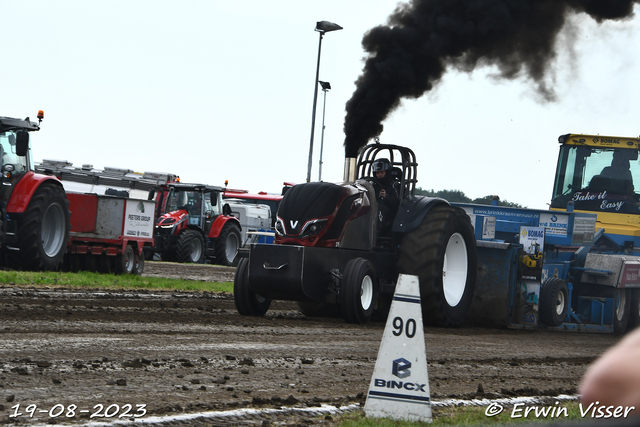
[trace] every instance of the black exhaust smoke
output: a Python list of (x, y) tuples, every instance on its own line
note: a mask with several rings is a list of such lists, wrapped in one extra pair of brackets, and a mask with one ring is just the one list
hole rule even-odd
[(569, 14), (585, 12), (599, 23), (633, 16), (633, 7), (639, 0), (413, 0), (408, 3), (400, 5), (388, 19), (388, 25), (375, 27), (365, 34), (362, 44), (368, 54), (362, 74), (356, 81), (356, 89), (346, 106), (345, 131), (345, 157), (356, 157), (359, 149), (372, 138), (381, 134), (385, 118), (398, 107), (402, 98), (418, 98), (435, 86), (449, 66), (468, 72), (481, 65), (497, 65), (501, 77), (512, 79), (524, 75), (530, 79), (543, 100), (554, 101), (554, 91), (545, 80), (556, 54), (556, 39)]

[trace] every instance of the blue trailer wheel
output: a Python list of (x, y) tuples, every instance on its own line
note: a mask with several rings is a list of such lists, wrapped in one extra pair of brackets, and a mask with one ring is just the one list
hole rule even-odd
[(545, 281), (540, 289), (539, 308), (539, 319), (544, 325), (552, 327), (560, 326), (564, 321), (567, 315), (569, 305), (567, 284), (563, 280), (556, 278), (552, 278)]

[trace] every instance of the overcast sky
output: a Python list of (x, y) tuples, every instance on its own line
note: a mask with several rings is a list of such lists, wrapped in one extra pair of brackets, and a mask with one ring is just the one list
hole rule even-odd
[[(398, 2), (393, 0), (258, 1), (158, 1), (136, 0), (31, 2), (4, 0), (0, 1), (2, 53), (2, 88), (0, 116), (35, 118), (38, 109), (46, 111), (41, 131), (31, 139), (34, 159), (64, 159), (78, 165), (86, 164), (179, 174), (183, 181), (222, 185), (229, 179), (229, 187), (258, 191), (279, 192), (284, 181), (301, 183), (306, 180), (318, 43), (315, 21), (327, 20), (341, 25), (345, 29), (324, 35), (319, 79), (332, 83), (327, 96), (322, 177), (326, 181), (341, 181), (343, 171), (344, 109), (363, 67), (362, 37), (367, 30), (386, 21)], [(558, 150), (557, 136), (568, 132), (637, 137), (640, 132), (640, 18), (598, 25), (583, 14), (572, 19), (578, 29), (573, 50), (560, 49), (555, 74), (556, 103), (540, 103), (527, 80), (499, 81), (492, 77), (496, 70), (484, 68), (470, 74), (450, 71), (438, 87), (419, 100), (406, 101), (385, 123), (381, 142), (408, 146), (415, 150), (419, 164), (418, 185), (423, 188), (460, 190), (473, 198), (491, 194), (533, 208), (545, 208), (550, 200)], [(312, 179), (317, 181), (323, 100), (319, 92)]]

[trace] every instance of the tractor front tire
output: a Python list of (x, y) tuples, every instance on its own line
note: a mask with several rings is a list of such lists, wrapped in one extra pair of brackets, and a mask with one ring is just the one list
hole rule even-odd
[(237, 311), (242, 315), (249, 316), (263, 316), (268, 310), (272, 301), (253, 292), (249, 287), (249, 258), (243, 258), (239, 261), (234, 278), (234, 300)]
[(241, 245), (241, 239), (240, 230), (236, 224), (231, 223), (227, 223), (224, 227), (216, 241), (216, 263), (221, 265), (232, 266), (236, 265), (238, 262), (236, 258), (237, 253)]
[(346, 266), (342, 276), (342, 281), (340, 289), (340, 307), (344, 320), (348, 323), (362, 324), (368, 322), (373, 313), (375, 304), (377, 299), (378, 289), (374, 268), (370, 261), (363, 258), (356, 258), (349, 261)]
[(554, 327), (560, 326), (565, 320), (568, 310), (569, 305), (568, 290), (566, 282), (558, 278), (550, 278), (545, 281), (540, 289), (539, 308), (539, 316), (540, 322), (547, 326)]
[(57, 270), (62, 264), (69, 240), (70, 230), (70, 218), (69, 203), (65, 193), (61, 186), (53, 184), (43, 183), (34, 193), (27, 208), (18, 221), (17, 228), (18, 245), (19, 251), (6, 250), (8, 267), (19, 270)]
[(191, 229), (186, 230), (179, 236), (176, 247), (176, 258), (178, 262), (185, 263), (202, 263), (204, 256), (204, 239), (202, 235), (199, 231)]
[(474, 297), (477, 269), (477, 257), (474, 231), (468, 216), (462, 209), (444, 204), (434, 207), (427, 213), (419, 227), (405, 235), (399, 249), (398, 272), (418, 276), (421, 296), (423, 320), (426, 325), (449, 327), (460, 325), (466, 318)]

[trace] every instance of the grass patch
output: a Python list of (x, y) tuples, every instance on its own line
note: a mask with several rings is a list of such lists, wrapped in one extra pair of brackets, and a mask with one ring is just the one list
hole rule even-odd
[(204, 292), (233, 293), (233, 282), (209, 282), (192, 280), (149, 277), (143, 277), (135, 275), (120, 275), (89, 272), (38, 272), (16, 271), (0, 271), (0, 283), (8, 284), (14, 286), (37, 286), (94, 289), (133, 290), (139, 289), (156, 290), (199, 291)]
[[(366, 418), (363, 412), (349, 413), (339, 417), (336, 421), (336, 426), (345, 427), (406, 427), (429, 426), (486, 426), (510, 424), (536, 423), (545, 424), (583, 420), (587, 421), (591, 420), (590, 414), (582, 418), (578, 402), (561, 402), (557, 404), (553, 403), (547, 404), (526, 404), (518, 407), (514, 414), (512, 406), (505, 406), (503, 411), (495, 416), (486, 416), (487, 407), (452, 407), (433, 409), (433, 423), (400, 421), (384, 418)], [(547, 416), (540, 415), (536, 418), (535, 411), (536, 406), (539, 410), (547, 410)], [(528, 408), (532, 408), (527, 417), (523, 416)], [(512, 418), (512, 414), (517, 417)]]

